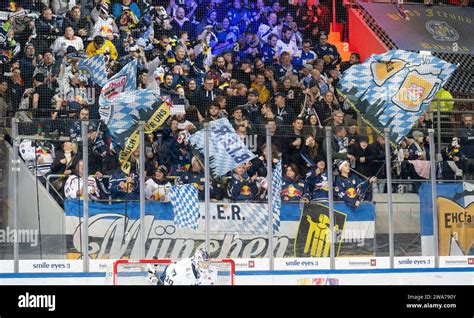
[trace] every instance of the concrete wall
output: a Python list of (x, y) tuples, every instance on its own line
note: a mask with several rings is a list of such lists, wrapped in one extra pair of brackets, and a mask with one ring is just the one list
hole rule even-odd
[(18, 225), (20, 229), (24, 229), (35, 230), (39, 229), (38, 214), (38, 209), (41, 222), (41, 235), (63, 235), (65, 232), (65, 224), (64, 211), (52, 197), (48, 193), (46, 189), (40, 181), (37, 181), (35, 177), (20, 159), (20, 165), (18, 189), (13, 188), (12, 168), (13, 148), (8, 143), (4, 141), (7, 151), (5, 152), (7, 165), (5, 173), (8, 180), (8, 197), (7, 201), (8, 213), (8, 225), (12, 228), (12, 212), (13, 202), (12, 200), (14, 191), (18, 191), (19, 203), (19, 212)]

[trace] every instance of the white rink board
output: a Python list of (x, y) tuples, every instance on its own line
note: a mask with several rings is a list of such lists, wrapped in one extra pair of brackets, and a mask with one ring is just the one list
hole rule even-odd
[[(246, 275), (240, 272), (236, 277), (236, 285), (328, 285), (332, 284), (337, 285), (474, 285), (474, 271), (469, 269), (465, 271), (436, 271), (434, 270), (430, 272), (422, 272), (415, 270), (411, 272), (402, 272), (398, 270), (375, 270), (371, 273), (367, 271), (362, 272), (356, 271), (342, 271), (345, 273), (338, 273), (335, 271), (321, 271), (321, 273), (314, 273), (315, 271), (305, 274), (301, 273), (302, 271), (295, 272), (295, 274), (288, 274), (287, 270), (285, 274), (269, 275)], [(328, 283), (330, 279), (333, 283)]]
[[(373, 258), (340, 258), (336, 259), (337, 270), (329, 270), (329, 258), (276, 258), (273, 272), (268, 271), (269, 259), (235, 259), (236, 266), (235, 285), (242, 285), (406, 285), (474, 285), (474, 265), (470, 257), (449, 258), (440, 260), (440, 269), (431, 268), (434, 260), (430, 257), (395, 257), (395, 269), (388, 269), (388, 258)], [(82, 260), (23, 260), (19, 262), (21, 273), (13, 274), (13, 260), (0, 261), (0, 285), (106, 285), (105, 272), (112, 267), (114, 260), (90, 260), (90, 273), (82, 273)], [(450, 262), (459, 266), (464, 263), (465, 267), (446, 267)]]
[[(349, 270), (341, 272), (324, 270), (319, 272), (315, 271), (275, 271), (273, 276), (269, 271), (255, 271), (237, 272), (235, 278), (235, 285), (327, 285), (331, 284), (336, 285), (474, 285), (474, 270), (470, 269), (444, 269), (436, 270), (432, 269), (428, 272), (421, 271), (416, 269), (409, 272), (405, 270), (381, 270), (365, 271)], [(30, 274), (0, 274), (0, 285), (107, 285), (104, 272), (93, 272), (91, 273), (58, 273), (48, 274), (44, 273)]]

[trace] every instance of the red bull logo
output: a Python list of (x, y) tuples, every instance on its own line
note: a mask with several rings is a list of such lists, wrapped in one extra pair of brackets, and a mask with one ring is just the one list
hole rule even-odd
[(251, 191), (249, 186), (245, 185), (241, 188), (240, 194), (242, 195), (246, 195), (245, 196), (251, 195)]
[(302, 192), (298, 189), (291, 185), (287, 188), (282, 190), (281, 194), (285, 196), (292, 197), (300, 197), (302, 196)]
[(350, 188), (345, 191), (345, 195), (352, 199), (356, 197), (357, 193), (356, 189), (354, 188)]
[(127, 81), (127, 77), (126, 76), (122, 76), (117, 79), (109, 82), (106, 84), (102, 90), (102, 95), (103, 95), (105, 99), (111, 100), (112, 99), (122, 92)]

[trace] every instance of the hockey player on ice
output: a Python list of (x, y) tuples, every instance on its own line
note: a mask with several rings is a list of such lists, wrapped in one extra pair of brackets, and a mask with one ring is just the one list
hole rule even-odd
[(156, 271), (153, 265), (148, 265), (148, 279), (150, 285), (214, 285), (217, 279), (217, 270), (210, 262), (210, 255), (206, 248), (202, 248), (197, 250), (192, 258), (183, 259), (168, 265), (158, 278), (157, 274), (161, 274)]

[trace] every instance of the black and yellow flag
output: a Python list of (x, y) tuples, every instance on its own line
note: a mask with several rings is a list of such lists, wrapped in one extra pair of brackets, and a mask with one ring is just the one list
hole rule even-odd
[[(330, 226), (329, 211), (328, 207), (320, 203), (312, 203), (310, 204), (304, 205), (302, 212), (298, 230), (294, 245), (294, 251), (295, 257), (329, 257), (330, 251)], [(334, 213), (334, 226), (336, 238), (336, 251), (335, 255), (338, 256), (342, 239), (342, 234), (345, 224), (347, 215), (335, 210)]]

